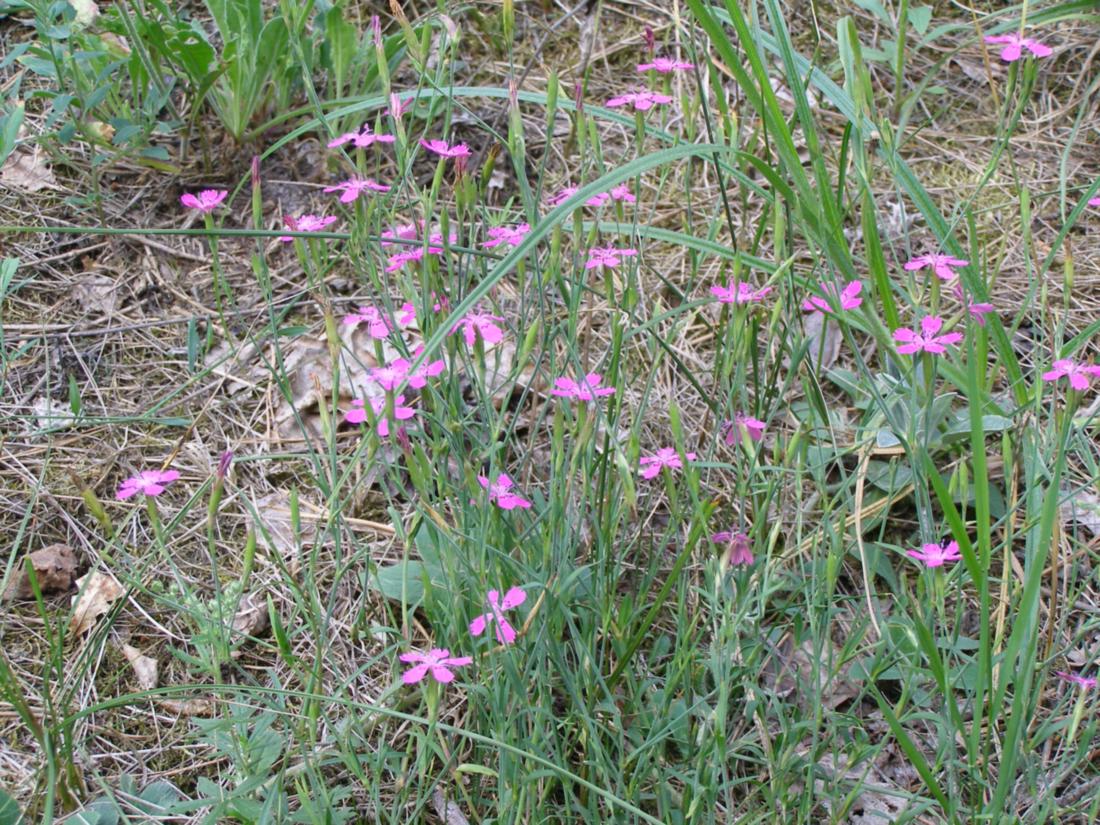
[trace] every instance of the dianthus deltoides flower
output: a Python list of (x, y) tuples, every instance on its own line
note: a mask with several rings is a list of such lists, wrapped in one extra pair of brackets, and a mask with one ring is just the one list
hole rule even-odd
[(614, 387), (601, 387), (602, 375), (598, 373), (592, 372), (584, 376), (580, 381), (567, 377), (560, 377), (555, 380), (555, 388), (551, 391), (551, 395), (558, 397), (570, 398), (576, 400), (590, 402), (599, 397), (614, 395), (616, 391)]
[(415, 665), (403, 673), (402, 679), (405, 684), (414, 684), (420, 682), (426, 675), (430, 675), (438, 683), (450, 683), (455, 678), (451, 668), (468, 665), (474, 661), (470, 656), (457, 657), (451, 657), (448, 649), (435, 648), (426, 653), (422, 653), (414, 651), (400, 654), (399, 658), (402, 662)]
[[(288, 230), (296, 232), (317, 232), (323, 230), (337, 220), (337, 216), (329, 216), (323, 217), (310, 214), (306, 214), (296, 218), (289, 216), (284, 216), (284, 224)], [(278, 240), (285, 243), (295, 240), (294, 236), (278, 236)]]
[[(842, 311), (858, 308), (862, 302), (860, 295), (862, 284), (859, 280), (847, 283), (836, 299)], [(832, 306), (828, 298), (814, 295), (806, 299), (801, 306), (804, 311), (825, 313), (832, 312)], [(819, 286), (820, 290), (827, 296), (837, 296), (837, 290), (835, 285), (822, 282)]]
[(144, 471), (122, 482), (117, 490), (117, 498), (121, 500), (127, 499), (138, 493), (154, 497), (163, 492), (166, 487), (180, 477), (180, 473), (175, 470), (169, 469), (167, 470), (154, 470)]
[(636, 67), (638, 72), (653, 71), (664, 74), (671, 73), (677, 71), (689, 71), (695, 68), (694, 63), (679, 61), (668, 58), (658, 57), (647, 63), (640, 64)]
[(340, 203), (352, 203), (364, 192), (370, 191), (384, 193), (391, 191), (391, 186), (378, 183), (372, 179), (353, 178), (336, 185), (323, 188), (323, 193), (341, 192)]
[(1036, 57), (1046, 57), (1052, 54), (1051, 48), (1032, 38), (1026, 38), (1019, 34), (1014, 33), (1010, 34), (985, 36), (984, 40), (988, 44), (1006, 44), (1000, 53), (1000, 58), (1006, 62), (1015, 62), (1021, 58), (1025, 49)]
[[(639, 463), (641, 468), (640, 475), (646, 479), (651, 479), (657, 476), (663, 467), (667, 467), (670, 471), (683, 468), (682, 462), (675, 448), (667, 447), (659, 449), (655, 455), (640, 458)], [(697, 458), (695, 452), (687, 452), (684, 457), (691, 462)]]
[(938, 334), (944, 323), (943, 319), (938, 316), (926, 316), (921, 319), (919, 332), (906, 328), (900, 328), (894, 331), (894, 340), (899, 343), (897, 350), (899, 354), (915, 354), (921, 352), (927, 352), (931, 354), (941, 354), (945, 352), (947, 346), (956, 344), (964, 338), (961, 333)]
[(910, 260), (904, 264), (904, 269), (908, 271), (916, 271), (926, 268), (931, 268), (937, 277), (945, 281), (949, 281), (955, 278), (957, 274), (954, 269), (969, 265), (969, 261), (938, 253), (932, 253), (919, 256)]
[(956, 541), (945, 539), (939, 543), (926, 543), (918, 550), (911, 549), (906, 551), (907, 555), (923, 563), (930, 568), (942, 566), (946, 563), (959, 561), (961, 557), (959, 547)]
[(1100, 366), (1087, 365), (1077, 363), (1070, 359), (1059, 359), (1053, 362), (1051, 370), (1042, 374), (1043, 381), (1052, 382), (1064, 377), (1068, 378), (1071, 387), (1075, 390), (1082, 391), (1088, 389), (1093, 378), (1100, 377)]
[(197, 210), (205, 213), (213, 211), (216, 208), (224, 201), (228, 194), (228, 190), (205, 189), (196, 194), (188, 193), (181, 195), (180, 201), (183, 206)]
[(526, 509), (531, 507), (531, 502), (511, 491), (514, 484), (513, 480), (505, 473), (500, 473), (495, 481), (491, 481), (486, 476), (478, 475), (478, 483), (489, 492), (490, 501), (494, 501), (502, 510), (511, 510), (517, 508)]
[(502, 598), (497, 590), (489, 590), (487, 597), (489, 612), (484, 613), (474, 619), (469, 625), (469, 630), (472, 636), (480, 636), (491, 623), (495, 626), (495, 634), (499, 643), (503, 645), (513, 644), (517, 635), (515, 629), (503, 615), (504, 611), (513, 609), (523, 603), (526, 598), (526, 592), (521, 588), (512, 586)]
[(1062, 671), (1055, 671), (1056, 675), (1061, 678), (1077, 685), (1085, 690), (1095, 688), (1099, 680), (1095, 677), (1087, 677)]
[(638, 91), (640, 92), (627, 93), (613, 97), (607, 101), (607, 106), (615, 108), (629, 105), (633, 107), (635, 111), (645, 112), (657, 105), (672, 103), (673, 97), (649, 91)]
[(730, 531), (721, 531), (711, 535), (711, 540), (716, 544), (725, 548), (728, 555), (728, 563), (732, 565), (750, 565), (754, 563), (754, 558), (748, 536), (744, 532)]
[(737, 284), (725, 286), (717, 285), (711, 287), (710, 292), (722, 303), (744, 304), (762, 301), (771, 291), (773, 287), (767, 286), (755, 291), (751, 284), (742, 281)]
[(369, 124), (364, 124), (359, 130), (342, 134), (327, 144), (329, 148), (335, 148), (350, 142), (357, 148), (366, 148), (375, 143), (394, 143), (396, 138), (392, 135), (373, 133)]

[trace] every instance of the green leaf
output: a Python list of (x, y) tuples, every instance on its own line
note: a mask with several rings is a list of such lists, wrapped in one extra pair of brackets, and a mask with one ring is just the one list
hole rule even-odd
[(23, 102), (17, 102), (10, 112), (6, 114), (0, 122), (0, 166), (2, 166), (15, 148), (19, 130), (24, 118), (25, 108)]
[(932, 18), (933, 10), (932, 6), (917, 6), (909, 9), (908, 14), (908, 20), (918, 34), (923, 36), (929, 27)]
[(341, 9), (334, 8), (325, 16), (325, 24), (327, 53), (331, 70), (334, 76), (336, 96), (341, 96), (345, 78), (358, 49), (358, 32), (355, 26), (344, 19)]
[(435, 565), (416, 560), (406, 560), (392, 565), (379, 568), (371, 580), (370, 585), (388, 599), (411, 606), (419, 605), (428, 593), (437, 588), (445, 589), (442, 571)]
[(4, 791), (0, 790), (0, 825), (19, 825), (22, 821), (22, 815), (16, 802)]

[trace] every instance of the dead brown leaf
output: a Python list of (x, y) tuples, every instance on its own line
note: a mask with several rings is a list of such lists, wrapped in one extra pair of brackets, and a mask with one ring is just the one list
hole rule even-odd
[(124, 594), (125, 590), (112, 575), (94, 570), (76, 582), (80, 587), (80, 592), (74, 599), (74, 612), (69, 628), (70, 635), (77, 637), (81, 636), (94, 626), (97, 620), (111, 609), (112, 605)]
[(26, 558), (30, 559), (38, 585), (43, 595), (50, 595), (71, 589), (76, 578), (77, 566), (77, 559), (73, 550), (67, 544), (57, 543), (33, 552), (19, 560), (17, 569), (13, 571), (12, 579), (3, 594), (3, 601), (30, 599), (35, 596), (26, 567)]
[[(275, 491), (255, 501), (256, 517), (254, 521), (258, 540), (266, 545), (281, 557), (288, 560), (292, 572), (296, 572), (299, 562), (299, 547), (303, 548), (312, 544), (316, 537), (317, 525), (313, 519), (300, 518), (297, 538), (290, 518), (290, 495), (284, 491)], [(299, 499), (299, 513), (304, 510)]]
[(142, 654), (140, 650), (128, 644), (123, 644), (121, 648), (123, 653), (133, 668), (139, 685), (142, 690), (152, 690), (158, 686), (158, 672), (159, 668), (157, 660)]
[(107, 316), (112, 316), (115, 312), (119, 302), (118, 281), (104, 274), (88, 274), (77, 281), (71, 291), (71, 298), (87, 313), (101, 313)]
[(44, 151), (37, 145), (29, 147), (25, 145), (10, 155), (0, 170), (0, 184), (9, 188), (30, 192), (35, 192), (45, 188), (57, 188), (57, 183), (52, 171), (47, 164)]
[(161, 699), (156, 704), (168, 711), (181, 716), (212, 716), (215, 709), (215, 704), (212, 700), (204, 699), (177, 700), (173, 699)]
[(432, 794), (432, 803), (438, 817), (444, 825), (469, 825), (469, 822), (458, 805), (450, 801), (445, 797), (441, 788), (437, 785)]
[(267, 603), (262, 592), (255, 591), (245, 595), (240, 602), (232, 623), (232, 628), (235, 632), (252, 637), (257, 637), (267, 632), (270, 627), (270, 618), (267, 607)]
[(1093, 493), (1086, 490), (1082, 490), (1068, 497), (1060, 507), (1061, 516), (1066, 525), (1071, 527), (1075, 525), (1085, 529), (1094, 538), (1100, 535), (1100, 497)]

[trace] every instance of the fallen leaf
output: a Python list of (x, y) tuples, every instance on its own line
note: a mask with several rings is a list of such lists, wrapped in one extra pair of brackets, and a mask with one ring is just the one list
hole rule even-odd
[(839, 355), (842, 335), (838, 325), (821, 312), (812, 312), (804, 320), (804, 328), (809, 344), (807, 355), (808, 362), (815, 370), (824, 371), (835, 363)]
[[(71, 589), (76, 578), (77, 559), (72, 549), (67, 544), (59, 543), (50, 545), (29, 554), (30, 559), (38, 585), (43, 595), (49, 595)], [(19, 562), (10, 582), (3, 595), (3, 601), (31, 599), (35, 596), (26, 567), (26, 560), (29, 556), (24, 556)]]
[(153, 658), (143, 655), (140, 650), (128, 644), (122, 644), (122, 651), (133, 668), (139, 685), (142, 690), (152, 690), (158, 686), (158, 662)]
[(179, 700), (171, 699), (162, 699), (156, 703), (164, 709), (181, 716), (212, 716), (215, 709), (215, 704), (212, 700), (200, 699)]
[(71, 290), (71, 298), (87, 313), (97, 312), (109, 316), (113, 315), (118, 305), (119, 299), (118, 290), (119, 282), (115, 279), (103, 274), (90, 274), (80, 279)]
[(1093, 538), (1100, 536), (1100, 497), (1084, 489), (1074, 494), (1069, 494), (1063, 490), (1063, 495), (1069, 497), (1061, 504), (1060, 513), (1063, 520), (1068, 526), (1076, 525), (1088, 531)]
[(432, 803), (438, 817), (444, 825), (469, 825), (468, 820), (462, 812), (460, 807), (456, 804), (447, 800), (438, 784), (432, 794)]
[(57, 188), (56, 180), (46, 161), (44, 151), (37, 145), (29, 148), (25, 145), (11, 154), (0, 170), (0, 184), (10, 188), (31, 192), (35, 192), (45, 188)]
[(113, 576), (94, 570), (76, 582), (81, 590), (73, 600), (74, 610), (69, 629), (70, 635), (81, 636), (91, 628), (101, 616), (108, 612), (112, 606), (124, 593), (124, 589)]
[(232, 623), (232, 629), (241, 634), (251, 637), (257, 637), (265, 633), (270, 628), (270, 618), (267, 607), (267, 603), (262, 592), (255, 591), (245, 595), (240, 601)]
[(74, 9), (75, 13), (73, 22), (76, 28), (84, 28), (90, 25), (98, 16), (100, 12), (97, 4), (94, 0), (69, 0), (69, 5)]
[[(296, 572), (299, 548), (312, 544), (316, 536), (317, 528), (316, 522), (311, 519), (299, 518), (299, 535), (296, 538), (291, 519), (289, 494), (283, 491), (276, 491), (254, 501), (256, 516), (254, 522), (258, 539), (283, 558), (291, 558), (291, 571)], [(303, 510), (301, 499), (299, 499), (299, 513)]]

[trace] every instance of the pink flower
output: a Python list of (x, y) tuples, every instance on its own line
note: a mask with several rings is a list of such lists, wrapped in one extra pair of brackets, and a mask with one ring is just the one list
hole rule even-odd
[(724, 546), (728, 555), (728, 563), (732, 565), (750, 565), (754, 563), (754, 558), (749, 541), (748, 536), (742, 532), (722, 531), (711, 536), (711, 540), (716, 544)]
[(503, 331), (496, 323), (505, 320), (501, 317), (478, 311), (469, 313), (462, 319), (453, 325), (451, 330), (452, 334), (461, 328), (467, 345), (473, 347), (479, 335), (484, 343), (495, 344), (503, 340)]
[[(385, 390), (392, 391), (406, 384), (413, 389), (420, 389), (426, 386), (428, 377), (434, 377), (442, 373), (445, 368), (445, 362), (441, 359), (422, 365), (416, 371), (410, 372), (411, 362), (403, 358), (398, 358), (386, 366), (369, 370), (371, 378)], [(412, 354), (417, 355), (423, 350), (422, 345)]]
[(189, 193), (181, 194), (180, 201), (182, 205), (199, 211), (205, 213), (211, 212), (220, 205), (228, 195), (228, 191), (224, 190), (207, 189), (200, 191), (197, 195)]
[(469, 625), (469, 630), (472, 636), (480, 636), (489, 624), (496, 622), (495, 634), (499, 643), (503, 645), (512, 644), (516, 638), (516, 631), (503, 615), (503, 611), (512, 609), (522, 604), (526, 598), (526, 593), (521, 587), (511, 587), (501, 600), (498, 590), (489, 590), (487, 600), (490, 610), (474, 619)]
[(613, 200), (629, 203), (635, 203), (637, 199), (635, 195), (631, 192), (629, 185), (624, 183), (612, 188), (608, 196)]
[[(289, 216), (284, 217), (284, 224), (289, 231), (302, 232), (312, 232), (321, 231), (336, 221), (338, 217), (334, 216), (322, 217), (308, 214), (296, 218)], [(296, 239), (291, 236), (279, 236), (278, 240), (285, 242), (291, 242)]]
[[(382, 339), (388, 336), (395, 328), (393, 320), (384, 314), (382, 310), (372, 305), (362, 305), (357, 311), (344, 316), (342, 323), (356, 328), (360, 324), (368, 324), (368, 334), (373, 338)], [(399, 308), (396, 320), (398, 326), (405, 327), (415, 322), (415, 308), (410, 302), (406, 302)]]
[(1052, 370), (1042, 374), (1042, 380), (1052, 382), (1062, 377), (1067, 377), (1071, 387), (1075, 390), (1082, 391), (1088, 389), (1092, 378), (1100, 376), (1100, 366), (1095, 366), (1075, 363), (1072, 359), (1061, 359), (1054, 361)]
[(420, 143), (422, 147), (445, 158), (468, 158), (473, 154), (465, 143), (459, 143), (452, 146), (444, 140), (437, 139), (428, 141), (421, 138)]
[(127, 479), (120, 484), (117, 493), (118, 500), (125, 500), (139, 493), (154, 497), (163, 492), (166, 487), (180, 477), (180, 472), (173, 470), (151, 470), (142, 472), (137, 475)]
[(472, 656), (451, 657), (449, 649), (442, 649), (434, 648), (427, 653), (411, 652), (404, 653), (399, 656), (400, 661), (407, 663), (416, 663), (413, 667), (403, 673), (402, 679), (405, 684), (414, 684), (420, 682), (428, 673), (438, 683), (450, 683), (454, 678), (454, 673), (449, 669), (454, 667), (468, 665), (473, 662)]
[(365, 191), (371, 191), (384, 193), (391, 191), (391, 186), (377, 183), (372, 179), (364, 179), (352, 178), (337, 185), (324, 188), (324, 193), (342, 192), (339, 200), (343, 203), (352, 203)]
[(754, 290), (751, 285), (746, 282), (739, 282), (735, 288), (732, 284), (726, 287), (716, 286), (711, 287), (710, 292), (717, 297), (719, 302), (726, 303), (743, 304), (762, 301), (771, 291), (772, 287), (764, 287), (759, 290)]
[(416, 247), (390, 256), (387, 261), (386, 272), (393, 272), (402, 269), (406, 263), (418, 261), (422, 260), (425, 253), (423, 247)]
[(1031, 38), (1025, 38), (1018, 34), (1014, 33), (1005, 35), (987, 36), (983, 39), (990, 44), (1006, 44), (1000, 53), (1000, 58), (1006, 62), (1013, 62), (1020, 59), (1025, 48), (1036, 57), (1046, 57), (1052, 54), (1051, 48)]
[(551, 207), (557, 207), (574, 195), (578, 190), (578, 186), (567, 186), (558, 192), (553, 196), (547, 199), (547, 205)]
[[(838, 301), (841, 310), (846, 310), (858, 308), (863, 300), (860, 296), (863, 284), (859, 281), (850, 281), (840, 293)], [(827, 313), (832, 311), (832, 305), (828, 298), (814, 295), (807, 298), (802, 305), (802, 309), (807, 311)], [(819, 286), (821, 291), (826, 295), (832, 297), (837, 295), (836, 285), (822, 282)]]
[(766, 423), (751, 416), (738, 412), (732, 421), (727, 421), (725, 439), (727, 445), (731, 445), (740, 440), (742, 432), (746, 433), (753, 442), (761, 442)]
[(949, 281), (955, 278), (957, 274), (953, 268), (961, 267), (969, 265), (968, 261), (952, 257), (944, 254), (935, 253), (920, 256), (911, 260), (904, 264), (904, 269), (908, 271), (914, 271), (930, 267), (941, 280)]
[(551, 390), (551, 395), (559, 397), (570, 398), (581, 401), (590, 402), (600, 397), (613, 395), (616, 391), (614, 387), (600, 387), (602, 376), (598, 373), (588, 373), (580, 382), (568, 377), (560, 377), (555, 380), (555, 389)]
[(586, 270), (602, 267), (613, 268), (621, 265), (621, 258), (630, 257), (637, 255), (637, 250), (631, 248), (617, 249), (613, 247), (593, 247), (588, 252), (589, 257), (585, 265)]
[[(641, 474), (644, 479), (652, 479), (658, 475), (662, 467), (667, 467), (671, 470), (682, 468), (682, 463), (680, 457), (675, 448), (660, 448), (655, 455), (640, 458)], [(693, 452), (686, 452), (685, 457), (690, 461), (694, 461), (697, 455)]]
[(1088, 689), (1095, 688), (1099, 680), (1095, 677), (1086, 677), (1061, 671), (1056, 671), (1057, 676), (1065, 680), (1073, 683), (1079, 686), (1083, 689)]
[(375, 143), (391, 143), (395, 142), (395, 137), (391, 135), (373, 133), (369, 124), (363, 124), (358, 131), (345, 133), (332, 140), (326, 145), (330, 148), (335, 148), (350, 142), (357, 148), (366, 148)]
[(897, 329), (894, 333), (894, 339), (902, 345), (897, 348), (898, 354), (914, 354), (922, 351), (934, 354), (941, 354), (945, 352), (946, 346), (955, 344), (962, 340), (963, 336), (959, 333), (950, 333), (942, 335), (937, 335), (943, 324), (943, 319), (938, 316), (926, 316), (921, 319), (921, 331), (919, 332), (906, 328)]
[(495, 482), (491, 482), (487, 477), (479, 475), (478, 480), (480, 485), (489, 491), (489, 499), (496, 502), (499, 507), (504, 510), (511, 510), (517, 507), (525, 509), (530, 508), (531, 503), (517, 494), (510, 491), (514, 483), (507, 474), (500, 473)]
[[(387, 437), (390, 431), (388, 419), (385, 415), (386, 409), (386, 398), (381, 398), (369, 398), (371, 408), (377, 421), (376, 432), (380, 437)], [(367, 421), (364, 399), (354, 399), (352, 403), (353, 409), (346, 414), (345, 419), (348, 423), (361, 424)], [(394, 419), (400, 421), (411, 419), (416, 415), (415, 409), (404, 405), (405, 395), (398, 395), (394, 400)]]
[(994, 311), (995, 307), (989, 303), (968, 303), (966, 305), (966, 310), (976, 322), (981, 326), (985, 327), (985, 320), (984, 315), (990, 312)]
[(672, 103), (673, 98), (667, 95), (646, 91), (627, 93), (609, 99), (606, 105), (610, 107), (618, 107), (630, 105), (637, 111), (646, 111), (656, 105)]
[(1088, 205), (1093, 206), (1100, 207), (1100, 196), (1092, 198), (1088, 201)]
[(925, 543), (920, 550), (907, 550), (907, 555), (922, 562), (928, 567), (932, 568), (941, 566), (949, 562), (956, 562), (961, 558), (957, 542), (945, 539), (938, 543)]
[(403, 100), (397, 93), (391, 93), (389, 97), (389, 105), (387, 111), (390, 116), (396, 120), (400, 120), (404, 114), (412, 104), (413, 100)]
[(669, 73), (677, 71), (687, 71), (694, 70), (694, 64), (687, 62), (678, 61), (668, 58), (654, 58), (651, 62), (638, 65), (637, 72), (643, 72), (652, 70), (661, 73)]
[(394, 241), (401, 240), (411, 240), (416, 238), (420, 229), (414, 222), (409, 224), (399, 225), (391, 228), (388, 235), (382, 235), (380, 239), (382, 247), (390, 247), (395, 245)]
[(505, 226), (493, 227), (488, 230), (489, 240), (482, 242), (482, 247), (486, 249), (495, 247), (503, 244), (507, 244), (513, 247), (518, 246), (531, 230), (530, 224), (524, 223), (513, 227)]

